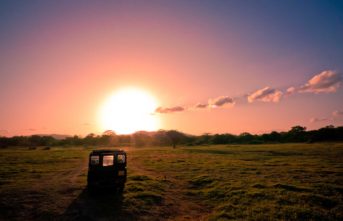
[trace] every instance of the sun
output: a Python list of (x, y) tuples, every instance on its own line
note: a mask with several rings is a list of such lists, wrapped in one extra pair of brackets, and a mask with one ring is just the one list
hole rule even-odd
[(140, 130), (149, 131), (154, 131), (158, 129), (159, 124), (158, 117), (153, 114), (158, 105), (156, 101), (153, 96), (146, 91), (140, 89), (134, 88), (128, 88), (117, 91), (107, 98), (100, 111), (100, 121), (102, 130), (112, 130), (119, 134), (128, 134), (133, 133)]

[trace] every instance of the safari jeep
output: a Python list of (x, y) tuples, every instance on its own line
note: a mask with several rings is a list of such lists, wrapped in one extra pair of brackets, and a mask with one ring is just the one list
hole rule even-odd
[(122, 150), (95, 150), (90, 153), (89, 158), (89, 165), (87, 181), (87, 186), (89, 190), (93, 190), (96, 188), (104, 188), (109, 187), (112, 189), (118, 189), (119, 191), (123, 191), (126, 180), (127, 175), (126, 164), (126, 152)]

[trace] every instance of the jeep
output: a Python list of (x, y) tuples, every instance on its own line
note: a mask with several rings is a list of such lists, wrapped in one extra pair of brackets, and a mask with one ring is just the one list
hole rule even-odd
[(127, 176), (127, 168), (126, 170), (127, 161), (126, 152), (122, 150), (95, 150), (90, 153), (89, 158), (89, 165), (87, 181), (87, 186), (89, 190), (93, 190), (96, 188), (107, 188), (116, 189), (122, 192), (124, 188)]

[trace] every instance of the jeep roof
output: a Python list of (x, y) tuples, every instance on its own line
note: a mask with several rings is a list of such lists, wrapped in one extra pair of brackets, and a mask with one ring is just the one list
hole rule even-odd
[(91, 155), (104, 154), (120, 153), (125, 153), (125, 151), (123, 150), (113, 149), (115, 150), (104, 149), (102, 150), (93, 150), (91, 153)]

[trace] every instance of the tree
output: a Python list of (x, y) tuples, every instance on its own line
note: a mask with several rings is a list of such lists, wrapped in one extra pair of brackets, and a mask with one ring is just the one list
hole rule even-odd
[(151, 144), (152, 142), (152, 138), (150, 134), (152, 133), (145, 131), (137, 131), (132, 135), (132, 139), (131, 142), (133, 142), (134, 146), (139, 147), (145, 146)]
[(114, 131), (112, 130), (108, 130), (104, 131), (100, 139), (102, 140), (100, 141), (102, 145), (109, 145), (113, 146), (114, 145), (118, 145), (119, 141), (118, 137)]
[(152, 144), (156, 146), (165, 146), (170, 144), (170, 140), (165, 130), (160, 130), (156, 132), (153, 135), (153, 142)]
[(214, 136), (213, 134), (211, 141), (212, 139), (211, 143), (214, 144), (226, 144), (231, 143), (235, 140), (235, 136), (230, 134), (215, 134)]
[(102, 135), (113, 136), (117, 135), (116, 134), (113, 130), (107, 130), (103, 132)]
[(297, 125), (298, 126), (293, 126), (290, 131), (288, 131), (287, 141), (290, 142), (304, 142), (308, 140), (308, 137), (306, 135), (306, 127), (304, 127)]
[(187, 137), (186, 136), (186, 135), (178, 131), (174, 130), (170, 130), (166, 132), (166, 134), (169, 139), (170, 140), (173, 147), (174, 148), (176, 148), (177, 144), (178, 144)]
[(95, 145), (97, 141), (97, 138), (95, 134), (93, 133), (91, 133), (87, 135), (83, 140), (84, 140), (84, 144), (87, 145)]
[(296, 133), (300, 134), (298, 133), (302, 133), (306, 131), (306, 127), (304, 127), (297, 125), (298, 126), (293, 126), (289, 132), (292, 133), (296, 134)]
[(260, 135), (262, 136), (262, 140), (265, 142), (281, 142), (281, 134), (275, 131), (270, 132), (272, 133)]
[(252, 143), (254, 139), (254, 135), (251, 134), (247, 132), (244, 132), (240, 134), (238, 138), (238, 142), (241, 143)]

